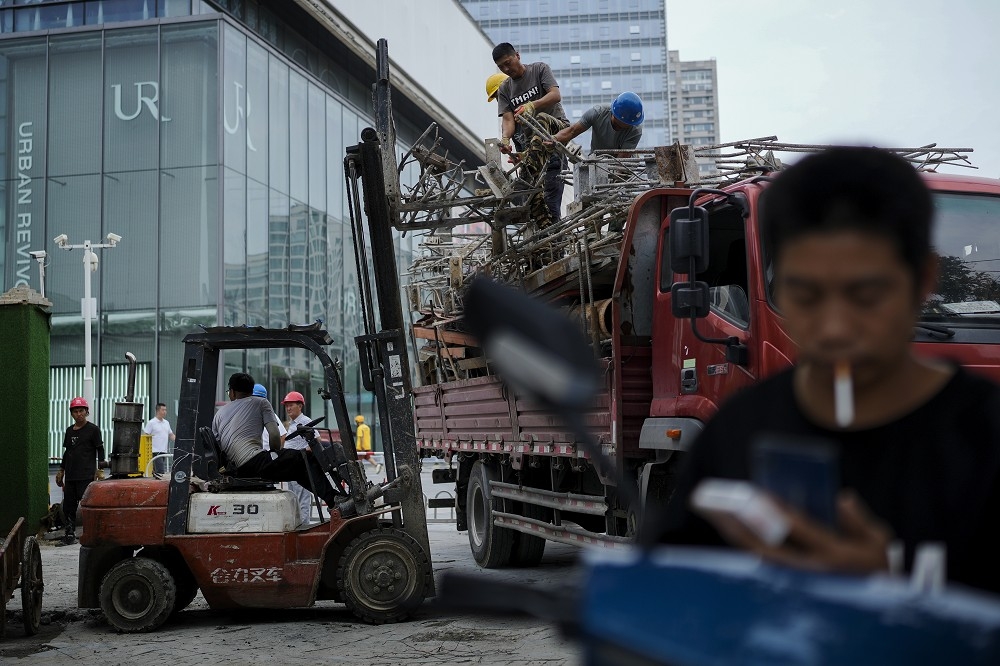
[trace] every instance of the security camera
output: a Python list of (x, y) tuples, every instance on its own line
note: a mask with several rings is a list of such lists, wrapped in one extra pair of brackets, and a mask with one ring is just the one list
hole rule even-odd
[(122, 240), (121, 236), (114, 233), (107, 233), (106, 240), (113, 245), (117, 244), (118, 242)]
[(38, 261), (43, 261), (47, 257), (47, 253), (43, 249), (38, 251), (33, 251), (29, 252), (30, 256)]
[(53, 239), (56, 244), (60, 247), (64, 247), (68, 242), (68, 236), (65, 234), (61, 234)]

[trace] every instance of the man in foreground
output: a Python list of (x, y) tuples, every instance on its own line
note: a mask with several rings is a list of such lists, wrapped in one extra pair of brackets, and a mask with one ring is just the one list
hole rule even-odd
[[(897, 156), (870, 148), (837, 148), (806, 158), (780, 175), (762, 195), (760, 217), (765, 249), (774, 269), (774, 302), (785, 317), (785, 329), (798, 346), (797, 365), (733, 397), (721, 408), (694, 445), (667, 513), (665, 541), (678, 544), (735, 545), (780, 563), (817, 570), (864, 573), (888, 569), (890, 543), (901, 542), (908, 569), (920, 544), (937, 541), (946, 547), (947, 579), (1000, 593), (1000, 536), (994, 526), (1000, 511), (1000, 388), (950, 363), (916, 357), (910, 342), (921, 307), (936, 284), (936, 258), (930, 247), (932, 207), (931, 195), (913, 168)], [(703, 478), (750, 479), (752, 446), (763, 436), (825, 439), (838, 449), (841, 484), (836, 528), (828, 528), (786, 506), (782, 507), (791, 528), (783, 543), (768, 545), (728, 514), (695, 515), (688, 503), (695, 487)], [(835, 370), (846, 367), (853, 384), (851, 419), (846, 424), (835, 408)]]

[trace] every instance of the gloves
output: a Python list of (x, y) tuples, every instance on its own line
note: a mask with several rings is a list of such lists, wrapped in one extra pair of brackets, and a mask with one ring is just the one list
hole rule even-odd
[(95, 473), (94, 480), (95, 481), (99, 481), (104, 479), (105, 477), (103, 470), (99, 469), (97, 469)]
[(64, 470), (60, 469), (55, 476), (55, 482), (58, 487), (62, 488), (64, 484)]
[(501, 137), (499, 141), (499, 149), (502, 153), (506, 154), (510, 154), (512, 150), (511, 141), (511, 137)]
[(529, 101), (519, 107), (515, 111), (515, 116), (525, 114), (523, 115), (532, 116), (535, 114), (535, 107), (534, 103)]

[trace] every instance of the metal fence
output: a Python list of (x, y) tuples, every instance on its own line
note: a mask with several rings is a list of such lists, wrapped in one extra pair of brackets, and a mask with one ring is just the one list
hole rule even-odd
[[(62, 457), (62, 447), (65, 430), (73, 423), (69, 414), (69, 403), (73, 398), (82, 394), (84, 367), (80, 366), (50, 367), (48, 448), (50, 461), (59, 461)], [(97, 399), (97, 405), (91, 409), (91, 420), (100, 426), (108, 455), (112, 439), (112, 422), (114, 403), (123, 398), (127, 390), (128, 364), (113, 364), (102, 366), (100, 378), (95, 377), (103, 395)], [(152, 406), (149, 402), (151, 363), (138, 363), (137, 367), (135, 391), (135, 401), (146, 404), (149, 414)]]

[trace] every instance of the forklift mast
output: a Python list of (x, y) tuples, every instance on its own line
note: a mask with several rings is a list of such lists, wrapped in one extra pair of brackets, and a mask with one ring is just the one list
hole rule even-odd
[[(401, 496), (402, 528), (421, 543), (426, 545), (426, 516), (419, 474), (420, 464), (418, 448), (415, 440), (410, 367), (406, 344), (407, 323), (403, 314), (392, 229), (399, 225), (398, 203), (398, 176), (395, 157), (395, 133), (392, 121), (387, 42), (381, 38), (377, 44), (376, 63), (377, 78), (373, 92), (376, 127), (362, 130), (360, 144), (347, 148), (345, 168), (365, 334), (355, 338), (361, 358), (360, 364), (364, 389), (375, 392), (388, 478), (391, 482), (407, 467), (414, 482), (386, 492), (387, 502)], [(359, 195), (359, 182), (362, 187), (367, 228), (363, 225)], [(401, 517), (394, 513), (393, 518), (397, 523)], [(372, 281), (377, 299), (372, 294)]]

